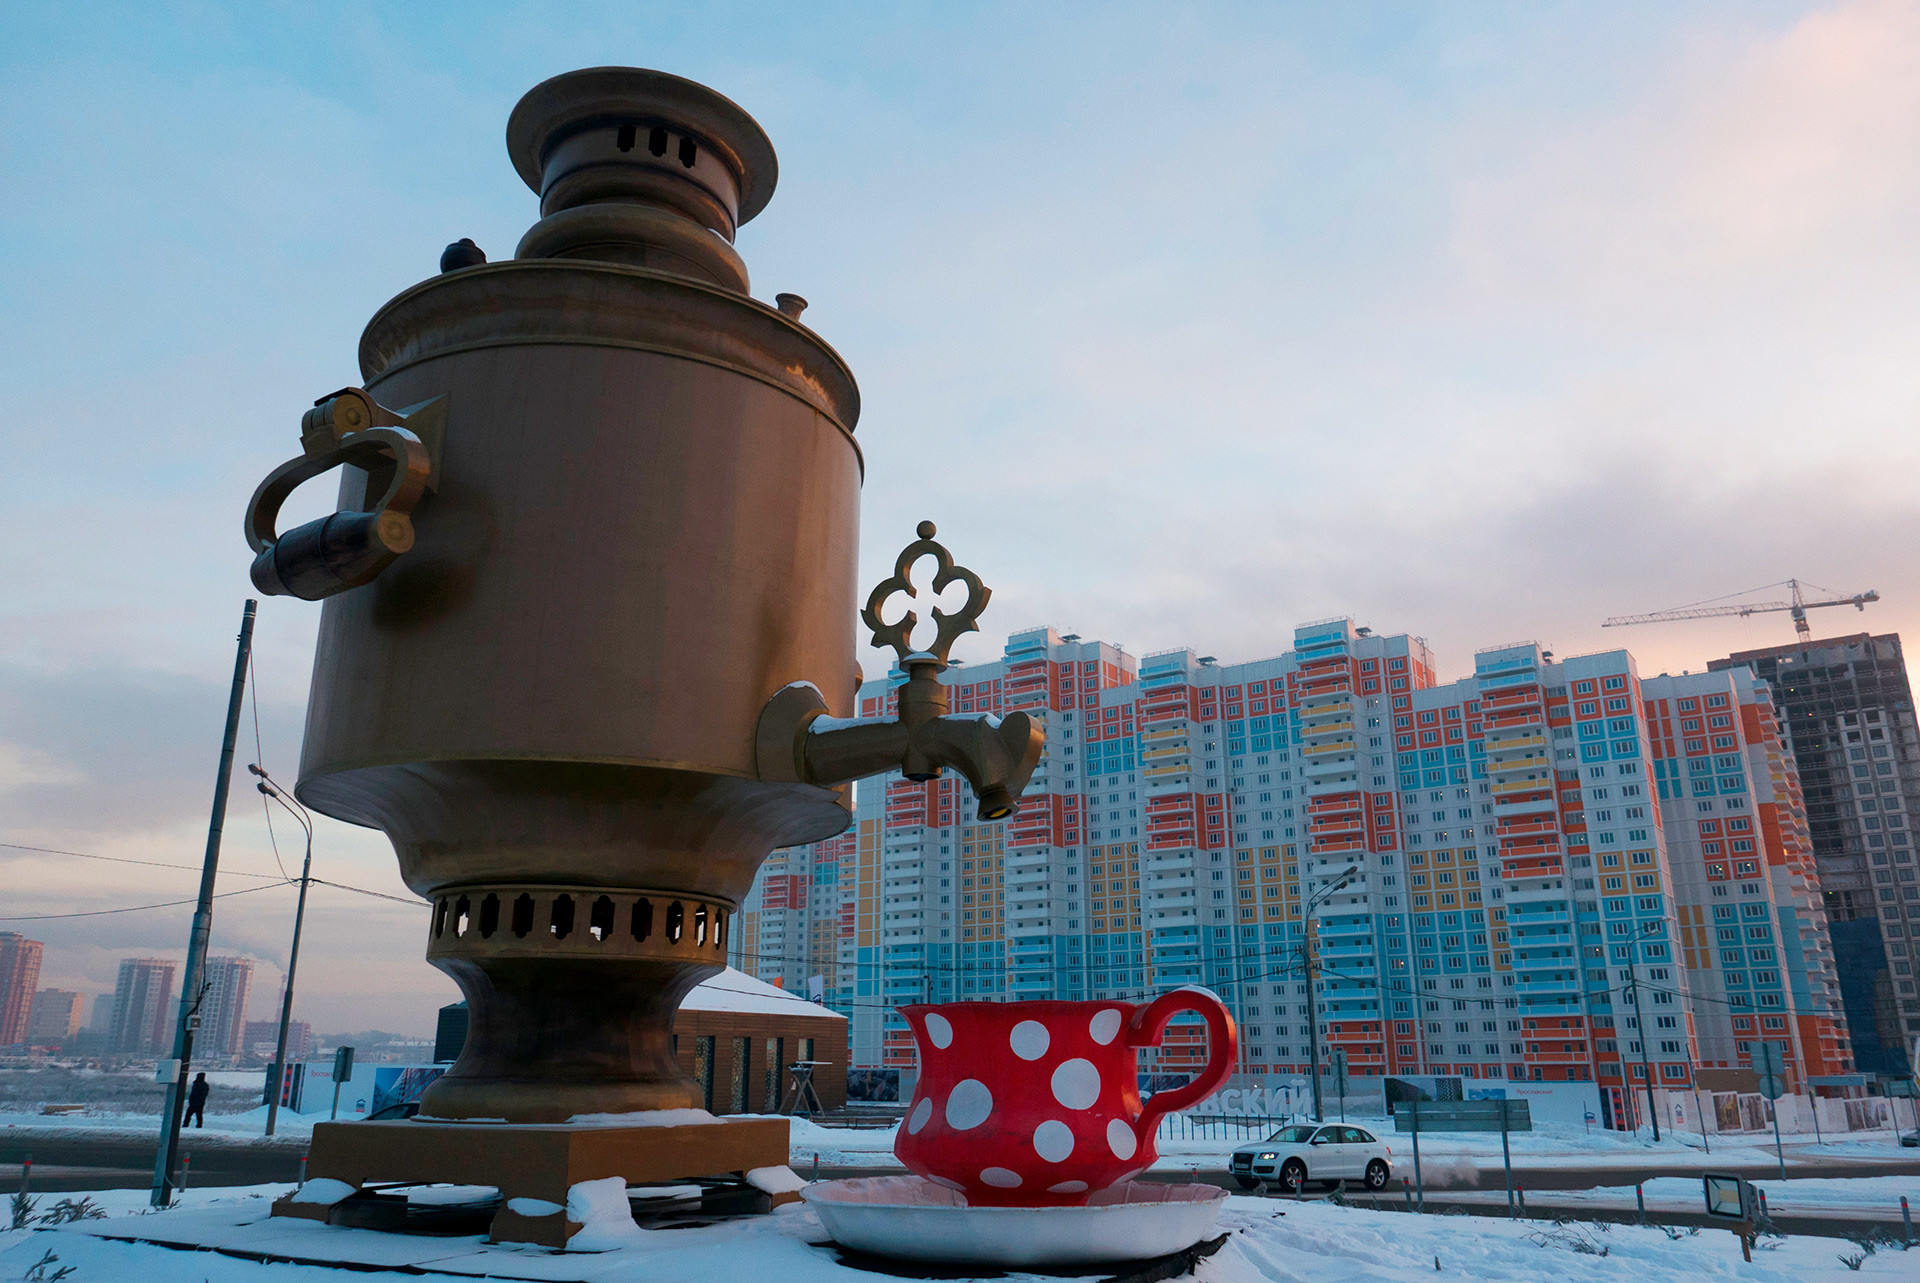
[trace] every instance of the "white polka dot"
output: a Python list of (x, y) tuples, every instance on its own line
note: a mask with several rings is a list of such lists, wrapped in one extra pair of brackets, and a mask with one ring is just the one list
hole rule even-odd
[(929, 1013), (924, 1017), (929, 1037), (934, 1046), (939, 1049), (944, 1049), (951, 1045), (953, 1038), (953, 1030), (949, 1021), (944, 1017), (936, 1013)]
[(1072, 1130), (1066, 1123), (1058, 1120), (1049, 1120), (1041, 1123), (1035, 1130), (1033, 1137), (1034, 1149), (1045, 1161), (1057, 1163), (1064, 1161), (1071, 1156), (1075, 1142)]
[(1028, 1020), (1019, 1023), (1011, 1031), (1009, 1040), (1011, 1049), (1021, 1059), (1029, 1061), (1038, 1059), (1045, 1054), (1050, 1044), (1050, 1034), (1044, 1025), (1036, 1021)]
[(993, 1100), (990, 1090), (979, 1080), (967, 1079), (956, 1085), (945, 1105), (945, 1120), (950, 1127), (963, 1131), (979, 1125), (987, 1119), (993, 1109)]
[(1087, 1181), (1071, 1180), (1050, 1186), (1048, 1192), (1060, 1194), (1080, 1193), (1086, 1191), (1089, 1187)]
[(954, 1190), (964, 1192), (965, 1187), (961, 1184), (948, 1178), (939, 1176), (933, 1176), (928, 1179), (936, 1184)]
[(909, 1134), (916, 1134), (923, 1129), (932, 1116), (933, 1106), (931, 1098), (923, 1097), (915, 1107), (908, 1122), (908, 1128)]
[(1122, 1023), (1123, 1017), (1119, 1010), (1110, 1008), (1101, 1011), (1094, 1015), (1089, 1025), (1089, 1032), (1096, 1044), (1109, 1045), (1117, 1035)]
[(1102, 1087), (1097, 1068), (1089, 1060), (1077, 1058), (1062, 1063), (1052, 1074), (1051, 1085), (1054, 1097), (1063, 1106), (1073, 1109), (1086, 1109), (1096, 1103)]
[(980, 1172), (980, 1180), (984, 1183), (999, 1188), (1011, 1189), (1020, 1187), (1023, 1183), (1021, 1177), (1011, 1170), (999, 1167), (988, 1167)]
[(1116, 1157), (1122, 1160), (1131, 1159), (1138, 1148), (1138, 1138), (1132, 1127), (1123, 1119), (1114, 1119), (1109, 1122), (1107, 1129), (1107, 1138), (1110, 1148)]

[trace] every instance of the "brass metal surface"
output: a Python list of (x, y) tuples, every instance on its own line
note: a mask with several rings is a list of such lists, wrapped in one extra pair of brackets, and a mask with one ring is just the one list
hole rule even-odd
[[(922, 521), (916, 537), (897, 558), (893, 574), (874, 588), (862, 613), (876, 647), (894, 649), (909, 679), (897, 691), (897, 717), (889, 719), (834, 720), (818, 690), (801, 685), (783, 689), (765, 706), (755, 735), (756, 761), (764, 780), (796, 780), (831, 785), (895, 769), (911, 780), (932, 780), (947, 766), (959, 770), (976, 792), (979, 819), (996, 822), (1010, 817), (1044, 750), (1044, 728), (1022, 711), (1000, 719), (986, 714), (950, 715), (947, 689), (939, 679), (956, 638), (973, 630), (992, 593), (971, 570), (956, 566), (947, 548), (934, 541), (935, 523)], [(910, 575), (915, 564), (929, 556), (935, 560), (934, 593), (957, 581), (968, 587), (967, 601), (951, 615), (935, 606), (936, 637), (926, 651), (914, 649), (911, 638), (919, 616), (909, 608), (893, 623), (884, 621), (884, 609), (894, 595), (917, 596)]]
[[(1028, 718), (949, 717), (938, 672), (990, 594), (923, 530), (896, 570), (933, 555), (940, 579), (967, 582), (969, 607), (940, 621), (935, 653), (901, 653), (910, 675), (896, 720), (821, 721), (855, 713), (860, 394), (844, 361), (799, 319), (805, 300), (755, 301), (732, 237), (771, 197), (777, 166), (770, 142), (744, 111), (708, 88), (660, 72), (603, 67), (556, 77), (527, 94), (508, 123), (509, 153), (542, 204), (513, 261), (487, 263), (477, 249), (395, 296), (370, 319), (358, 348), (364, 385), (324, 397), (302, 422), (301, 455), (264, 482), (249, 512), (248, 537), (281, 590), (324, 600), (296, 794), (314, 810), (387, 833), (408, 886), (433, 903), (427, 958), (457, 981), (470, 1004), (470, 1035), (457, 1063), (422, 1098), (427, 1116), (560, 1124), (575, 1115), (686, 1107), (701, 1094), (674, 1059), (670, 1022), (683, 995), (722, 966), (731, 919), (771, 849), (832, 837), (850, 824), (846, 781), (897, 767), (920, 779), (952, 766), (972, 780), (986, 818), (1009, 815), (1041, 752), (1041, 729)], [(273, 534), (277, 508), (296, 484), (339, 466), (339, 511), (298, 540)]]
[[(277, 468), (259, 484), (247, 510), (243, 531), (256, 557), (250, 573), (255, 586), (264, 593), (318, 600), (370, 583), (414, 545), (414, 531), (410, 515), (424, 493), (437, 484), (436, 459), (444, 408), (443, 398), (418, 408), (418, 427), (427, 431), (434, 444), (422, 440), (409, 416), (388, 411), (360, 389), (345, 389), (318, 402), (302, 418), (301, 455)], [(282, 535), (275, 531), (280, 508), (298, 486), (336, 468), (343, 469), (343, 510)], [(360, 494), (348, 505), (346, 491), (357, 485)]]

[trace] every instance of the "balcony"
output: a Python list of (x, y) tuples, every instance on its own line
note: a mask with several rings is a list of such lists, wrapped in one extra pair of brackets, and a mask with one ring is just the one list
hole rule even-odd
[(1296, 685), (1296, 706), (1303, 708), (1335, 700), (1348, 700), (1352, 698), (1352, 687), (1350, 675), (1343, 667), (1323, 672), (1302, 673)]
[[(1524, 771), (1544, 772), (1550, 769), (1551, 759), (1547, 753), (1540, 752), (1525, 756), (1508, 758), (1497, 761), (1490, 759), (1486, 762), (1486, 769), (1490, 777), (1505, 777)], [(1550, 786), (1551, 775), (1538, 777), (1550, 782), (1542, 787)]]
[(1363, 800), (1359, 793), (1350, 793), (1341, 796), (1314, 800), (1306, 808), (1306, 813), (1309, 818), (1324, 815), (1349, 812), (1358, 817), (1363, 809)]
[(1484, 744), (1487, 754), (1491, 756), (1529, 747), (1544, 749), (1549, 746), (1549, 738), (1545, 731), (1536, 727), (1510, 727), (1502, 731), (1485, 733)]
[(1525, 795), (1506, 797), (1496, 797), (1494, 804), (1496, 822), (1508, 817), (1557, 816), (1558, 812), (1557, 804), (1550, 792), (1540, 791)]
[(1528, 836), (1558, 837), (1559, 831), (1557, 815), (1549, 813), (1523, 813), (1503, 814), (1497, 817), (1496, 831), (1500, 837), (1518, 839)]
[(1564, 879), (1555, 879), (1546, 886), (1509, 884), (1504, 889), (1504, 900), (1510, 907), (1510, 915), (1516, 905), (1545, 902), (1570, 902), (1570, 893), (1564, 886)]
[(1564, 861), (1558, 853), (1502, 857), (1503, 876), (1509, 879), (1519, 878), (1559, 877), (1564, 875)]
[(1363, 814), (1356, 809), (1337, 809), (1315, 814), (1316, 808), (1310, 804), (1308, 808), (1309, 816), (1307, 827), (1311, 834), (1317, 836), (1332, 836), (1350, 832), (1356, 835), (1364, 834), (1366, 825)]

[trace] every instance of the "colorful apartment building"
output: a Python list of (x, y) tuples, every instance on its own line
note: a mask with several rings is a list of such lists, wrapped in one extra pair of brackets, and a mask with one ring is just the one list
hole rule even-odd
[[(1791, 1090), (1803, 1090), (1803, 1077), (1848, 1073), (1854, 1067), (1838, 975), (1797, 769), (1770, 686), (1744, 667), (1725, 671), (1645, 679), (1641, 688), (1680, 924), (1677, 948), (1700, 1019), (1693, 1021), (1702, 1065), (1751, 1068), (1753, 1041), (1781, 1043)], [(1613, 878), (1633, 875), (1630, 868), (1602, 877), (1606, 890), (1620, 890)]]
[[(1026, 711), (1046, 722), (1049, 749), (1011, 823), (977, 824), (964, 779), (864, 781), (848, 835), (770, 859), (742, 916), (736, 966), (791, 987), (819, 974), (829, 1003), (851, 1016), (855, 1066), (909, 1068), (914, 1048), (893, 1007), (915, 1001), (1132, 998), (1191, 983), (1214, 989), (1237, 1013), (1242, 1073), (1295, 1076), (1312, 1063), (1308, 973), (1313, 972), (1322, 1059), (1341, 1048), (1352, 1073), (1593, 1082), (1618, 1122), (1628, 1117), (1624, 1093), (1646, 1082), (1685, 1087), (1698, 1065), (1737, 1066), (1756, 1037), (1791, 1043), (1796, 1074), (1841, 1072), (1848, 1060), (1794, 773), (1763, 683), (1728, 673), (1641, 681), (1625, 651), (1557, 661), (1533, 642), (1481, 651), (1472, 676), (1441, 685), (1424, 641), (1375, 634), (1342, 618), (1301, 626), (1281, 657), (1230, 666), (1183, 648), (1135, 659), (1115, 646), (1040, 629), (1011, 637), (1000, 661), (950, 670), (955, 712)], [(1656, 737), (1682, 702), (1726, 701), (1736, 748), (1710, 751), (1714, 795), (1693, 791), (1689, 739)], [(1154, 1069), (1176, 1073), (1198, 1065), (1204, 1039), (1198, 1024), (1175, 1027)], [(861, 688), (861, 715), (887, 714), (898, 674)], [(1753, 872), (1714, 871), (1733, 841), (1753, 843)], [(1738, 948), (1720, 936), (1730, 906), (1742, 940)]]

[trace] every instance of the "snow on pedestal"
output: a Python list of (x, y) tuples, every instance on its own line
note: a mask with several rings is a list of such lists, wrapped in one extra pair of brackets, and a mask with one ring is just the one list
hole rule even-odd
[(618, 1176), (576, 1183), (569, 1188), (566, 1206), (567, 1219), (582, 1226), (567, 1242), (568, 1251), (606, 1251), (631, 1246), (646, 1234), (633, 1219), (624, 1179)]

